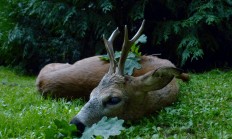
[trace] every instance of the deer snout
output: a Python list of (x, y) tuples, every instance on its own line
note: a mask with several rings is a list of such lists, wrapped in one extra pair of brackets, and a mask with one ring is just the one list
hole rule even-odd
[(83, 133), (85, 129), (85, 125), (76, 117), (74, 117), (70, 122), (70, 124), (74, 124), (77, 128), (78, 129), (78, 133), (81, 134)]

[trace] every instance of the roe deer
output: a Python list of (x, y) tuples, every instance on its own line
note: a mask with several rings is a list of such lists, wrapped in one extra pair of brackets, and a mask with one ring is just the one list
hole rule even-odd
[[(107, 72), (109, 68), (109, 63), (101, 60), (99, 56), (95, 56), (86, 58), (75, 63), (71, 65), (71, 64), (54, 63), (46, 65), (40, 72), (36, 80), (36, 85), (38, 90), (44, 95), (50, 94), (55, 97), (64, 97), (69, 99), (74, 98), (88, 98), (91, 92), (99, 83), (102, 78)], [(142, 68), (138, 70), (135, 69), (132, 76), (137, 77), (143, 75), (148, 72), (159, 68), (165, 66), (169, 66), (174, 67), (174, 65), (169, 61), (165, 59), (161, 59), (155, 56), (141, 56), (140, 64)], [(189, 79), (188, 75), (184, 73), (180, 74), (182, 75), (176, 77), (186, 81)]]
[[(144, 20), (139, 30), (131, 40), (128, 39), (128, 33), (127, 26), (125, 26), (124, 33), (124, 40), (122, 48), (122, 53), (119, 61), (117, 64), (114, 58), (113, 43), (114, 40), (119, 33), (118, 27), (111, 35), (107, 41), (103, 35), (104, 43), (108, 54), (110, 59), (110, 64), (108, 72), (104, 76), (101, 80), (97, 87), (91, 92), (89, 101), (85, 104), (77, 115), (72, 119), (70, 123), (76, 125), (80, 132), (83, 132), (86, 126), (90, 126), (94, 123), (98, 122), (103, 116), (112, 117), (117, 117), (126, 120), (135, 120), (140, 118), (145, 115), (153, 113), (162, 108), (166, 106), (171, 104), (176, 101), (178, 90), (178, 86), (176, 81), (174, 77), (178, 77), (182, 76), (182, 70), (176, 68), (170, 61), (161, 59), (155, 58), (156, 62), (153, 62), (153, 69), (148, 72), (141, 74), (137, 77), (130, 76), (124, 74), (124, 68), (125, 62), (131, 46), (140, 36), (142, 32), (144, 25)], [(151, 57), (143, 57), (148, 59)], [(91, 68), (95, 68), (94, 66)]]

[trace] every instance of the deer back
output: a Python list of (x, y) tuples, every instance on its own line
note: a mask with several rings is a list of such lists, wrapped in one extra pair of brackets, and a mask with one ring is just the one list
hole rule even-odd
[[(109, 68), (109, 63), (101, 60), (99, 56), (95, 56), (86, 58), (75, 63), (71, 65), (71, 64), (54, 63), (46, 65), (44, 68), (42, 68), (36, 80), (36, 84), (37, 88), (44, 96), (49, 94), (55, 97), (76, 98), (88, 98), (91, 92), (99, 83), (102, 78), (107, 72)], [(161, 59), (155, 56), (142, 56), (140, 61), (142, 69), (135, 69), (132, 76), (136, 77), (143, 75), (148, 72), (165, 66), (174, 66), (170, 61), (165, 59)]]

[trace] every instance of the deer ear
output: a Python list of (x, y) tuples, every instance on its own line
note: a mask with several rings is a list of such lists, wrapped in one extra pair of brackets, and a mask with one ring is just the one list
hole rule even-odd
[(162, 67), (155, 70), (149, 72), (144, 75), (140, 76), (135, 78), (134, 83), (133, 81), (134, 86), (140, 90), (145, 91), (149, 91), (162, 89), (164, 87), (169, 83), (171, 82), (174, 77), (178, 77), (183, 71), (180, 69), (172, 67)]

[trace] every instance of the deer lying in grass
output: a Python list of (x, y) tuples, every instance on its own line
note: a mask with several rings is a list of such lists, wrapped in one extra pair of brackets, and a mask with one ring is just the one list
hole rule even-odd
[[(99, 83), (102, 78), (107, 72), (109, 68), (109, 63), (100, 59), (100, 56), (95, 56), (78, 61), (72, 65), (68, 64), (54, 63), (46, 65), (40, 72), (36, 80), (36, 84), (37, 88), (42, 94), (46, 96), (48, 94), (56, 97), (75, 98), (88, 98), (91, 92)], [(169, 60), (161, 59), (155, 56), (142, 56), (140, 62), (142, 68), (138, 70), (134, 69), (132, 76), (137, 77), (143, 75), (148, 72), (152, 70), (156, 69), (165, 65), (173, 65)], [(183, 80), (188, 80), (188, 75), (183, 73), (177, 77)]]
[[(76, 125), (78, 129), (82, 132), (86, 126), (90, 126), (94, 123), (98, 122), (103, 116), (112, 117), (118, 117), (125, 120), (135, 120), (140, 118), (145, 115), (153, 113), (162, 108), (175, 102), (178, 92), (178, 86), (175, 77), (187, 79), (187, 74), (182, 74), (181, 70), (176, 68), (171, 62), (167, 60), (163, 60), (156, 57), (146, 56), (142, 57), (145, 63), (142, 62), (142, 66), (147, 66), (148, 69), (143, 71), (136, 73), (137, 77), (130, 76), (124, 74), (124, 68), (125, 62), (131, 46), (140, 36), (142, 32), (144, 24), (144, 20), (142, 25), (134, 37), (130, 41), (128, 38), (128, 33), (127, 26), (125, 26), (124, 38), (124, 42), (122, 48), (122, 53), (118, 64), (116, 63), (114, 58), (113, 43), (114, 40), (119, 33), (118, 28), (114, 31), (107, 41), (103, 35), (103, 38), (106, 48), (108, 54), (110, 59), (110, 64), (108, 72), (103, 77), (97, 87), (91, 92), (89, 101), (88, 101), (76, 116), (72, 119), (70, 123)], [(89, 67), (94, 69), (100, 67), (95, 67), (93, 65)], [(151, 67), (148, 66), (150, 64)], [(145, 64), (150, 63), (147, 65)]]
[[(64, 97), (69, 99), (74, 98), (88, 98), (91, 92), (99, 83), (102, 78), (107, 72), (110, 66), (109, 63), (100, 59), (100, 56), (95, 56), (78, 61), (72, 65), (70, 64), (54, 63), (46, 65), (40, 72), (36, 80), (36, 85), (38, 90), (44, 95), (49, 95), (57, 97)], [(149, 72), (160, 68), (166, 66), (175, 67), (169, 60), (161, 59), (155, 56), (141, 56), (140, 64), (142, 68), (138, 70), (136, 68), (131, 76), (137, 77)], [(188, 80), (188, 74), (183, 73), (176, 77), (184, 80)]]

